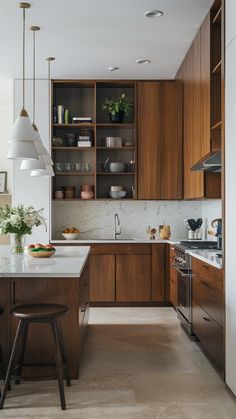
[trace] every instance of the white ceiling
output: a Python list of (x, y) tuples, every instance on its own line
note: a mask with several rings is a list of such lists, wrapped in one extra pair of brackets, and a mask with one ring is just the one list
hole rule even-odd
[[(42, 28), (36, 35), (37, 59), (37, 77), (42, 78), (47, 77), (47, 66), (44, 59), (48, 56), (56, 56), (56, 61), (52, 65), (52, 78), (111, 78), (158, 79), (174, 77), (199, 27), (212, 4), (212, 0), (61, 0), (32, 0), (30, 9), (26, 11), (26, 26), (38, 25)], [(17, 0), (0, 0), (0, 77), (14, 78), (21, 77), (21, 57), (22, 11), (16, 6)], [(26, 67), (26, 77), (32, 77), (32, 32), (27, 30), (26, 43), (27, 58)], [(144, 11), (158, 9), (164, 11), (164, 16), (159, 19), (149, 19), (144, 16)], [(148, 65), (139, 65), (134, 61), (144, 58), (152, 59), (152, 63)], [(108, 72), (108, 66), (119, 66), (120, 70), (116, 72)]]

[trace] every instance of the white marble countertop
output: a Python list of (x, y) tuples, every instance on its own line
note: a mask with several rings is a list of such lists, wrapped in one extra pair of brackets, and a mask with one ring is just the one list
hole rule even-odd
[(196, 258), (215, 267), (219, 269), (222, 269), (222, 258), (218, 257), (217, 255), (223, 253), (219, 250), (206, 250), (201, 249), (197, 250), (187, 250), (187, 251), (191, 256)]
[(160, 239), (150, 240), (142, 238), (131, 238), (125, 239), (127, 238), (121, 239), (115, 239), (109, 238), (107, 239), (99, 239), (79, 240), (51, 240), (50, 243), (55, 244), (72, 244), (76, 245), (81, 244), (101, 244), (105, 243), (116, 244), (126, 244), (133, 243), (131, 244), (144, 243), (152, 244), (165, 243), (170, 244), (179, 243), (180, 239), (172, 239), (166, 240)]
[(76, 277), (80, 277), (89, 254), (90, 248), (89, 246), (83, 246), (79, 247), (73, 246), (60, 246), (56, 247), (56, 253), (49, 258), (34, 258), (26, 253), (23, 255), (12, 255), (11, 253), (10, 246), (4, 245), (0, 247), (0, 276), (5, 277)]

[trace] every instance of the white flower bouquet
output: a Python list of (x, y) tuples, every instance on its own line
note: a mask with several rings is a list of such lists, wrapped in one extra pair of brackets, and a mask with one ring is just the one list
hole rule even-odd
[(10, 233), (14, 235), (15, 243), (15, 249), (13, 249), (13, 253), (23, 253), (24, 249), (22, 242), (22, 237), (27, 234), (31, 234), (33, 226), (39, 226), (43, 224), (46, 226), (45, 220), (42, 215), (43, 209), (35, 210), (32, 206), (26, 207), (20, 205), (12, 208), (7, 205), (0, 206), (0, 235)]

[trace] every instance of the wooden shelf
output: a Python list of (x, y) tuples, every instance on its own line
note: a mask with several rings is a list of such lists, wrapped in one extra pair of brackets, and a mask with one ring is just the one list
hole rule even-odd
[(69, 199), (64, 198), (60, 199), (57, 199), (53, 198), (53, 201), (58, 201), (62, 202), (62, 201), (64, 202), (65, 201), (69, 202), (74, 201), (72, 202), (81, 201), (92, 201), (96, 200), (94, 198), (90, 199), (83, 199), (79, 198)]
[(55, 173), (55, 176), (90, 176), (94, 175), (94, 172), (62, 172), (58, 173)]
[(120, 176), (120, 175), (122, 176), (127, 175), (131, 176), (135, 175), (135, 172), (97, 172), (97, 175), (102, 176), (112, 175), (112, 176), (116, 175)]
[(220, 74), (221, 72), (221, 68), (222, 60), (220, 60), (213, 69), (212, 72), (214, 74)]
[(221, 22), (221, 17), (222, 7), (220, 7), (216, 13), (212, 21), (213, 24), (220, 24)]
[(122, 147), (96, 147), (96, 149), (101, 150), (114, 150), (118, 151), (123, 150), (121, 151), (128, 150), (135, 150), (135, 146), (125, 147), (126, 146)]
[(96, 148), (92, 147), (52, 147), (52, 150), (59, 151), (84, 151), (93, 150)]
[(220, 121), (218, 122), (211, 127), (212, 130), (220, 130), (221, 129), (222, 121)]
[(118, 124), (114, 123), (98, 123), (96, 125), (99, 129), (101, 127), (106, 128), (134, 128), (134, 123), (122, 123)]
[(62, 128), (80, 128), (87, 127), (85, 128), (93, 127), (97, 124), (91, 123), (80, 123), (76, 124), (76, 123), (63, 124), (59, 124), (55, 123), (57, 124), (53, 124), (53, 127)]

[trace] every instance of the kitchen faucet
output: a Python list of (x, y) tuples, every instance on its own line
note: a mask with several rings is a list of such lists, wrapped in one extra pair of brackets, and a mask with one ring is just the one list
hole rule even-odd
[(121, 235), (121, 225), (119, 216), (116, 212), (114, 216), (113, 233), (113, 239), (117, 239), (117, 236)]

